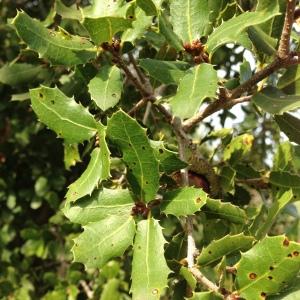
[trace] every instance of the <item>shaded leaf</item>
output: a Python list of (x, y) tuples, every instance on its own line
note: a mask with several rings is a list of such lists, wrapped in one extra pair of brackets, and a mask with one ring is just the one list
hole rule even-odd
[(297, 243), (288, 241), (285, 236), (276, 236), (274, 237), (267, 237), (263, 240), (255, 245), (252, 249), (242, 254), (242, 259), (236, 264), (237, 272), (236, 283), (238, 288), (237, 292), (239, 296), (248, 300), (256, 300), (276, 293), (282, 290), (286, 284), (293, 280), (299, 271), (300, 267), (300, 245)]
[(57, 135), (65, 139), (67, 143), (79, 143), (85, 140), (88, 140), (95, 135), (98, 125), (92, 115), (82, 105), (75, 102), (75, 100), (66, 96), (57, 88), (50, 88), (42, 86), (38, 88), (30, 90), (30, 96), (33, 110), (42, 122), (57, 133)]
[(192, 297), (191, 298), (187, 298), (185, 299), (194, 300), (220, 300), (224, 298), (220, 295), (216, 295), (215, 293), (211, 292), (194, 292)]
[(284, 115), (277, 115), (275, 116), (275, 120), (279, 126), (281, 130), (285, 133), (291, 142), (296, 142), (294, 143), (300, 144), (300, 119), (299, 119), (292, 115), (287, 113), (282, 114)]
[(278, 145), (277, 150), (274, 156), (274, 158), (273, 171), (284, 170), (288, 165), (291, 160), (292, 160), (293, 156), (293, 149), (291, 143), (287, 141), (288, 142), (281, 143)]
[(299, 188), (300, 186), (300, 176), (296, 175), (297, 174), (292, 174), (288, 172), (286, 172), (274, 171), (270, 173), (269, 182), (274, 185), (287, 188)]
[(181, 118), (187, 118), (191, 117), (198, 111), (201, 104), (204, 99), (209, 97), (214, 98), (216, 94), (218, 87), (218, 79), (216, 70), (214, 70), (213, 66), (209, 64), (203, 63), (187, 71), (186, 75), (180, 81), (176, 95), (172, 97), (170, 103), (173, 113), (177, 116)]
[(157, 9), (155, 5), (152, 0), (136, 0), (137, 5), (144, 10), (147, 16), (152, 16), (157, 14)]
[(197, 264), (204, 266), (214, 262), (220, 259), (224, 256), (228, 255), (234, 252), (241, 250), (247, 250), (252, 247), (252, 243), (256, 240), (251, 236), (247, 236), (242, 233), (235, 235), (227, 235), (222, 238), (218, 240), (213, 240), (208, 246), (201, 250), (201, 252), (197, 260)]
[(201, 207), (206, 204), (207, 195), (202, 189), (191, 187), (186, 187), (174, 190), (167, 192), (163, 194), (163, 200), (161, 204), (161, 211), (166, 214), (170, 214), (174, 215), (178, 217), (191, 215), (200, 210)]
[(14, 18), (13, 23), (15, 26), (18, 34), (21, 38), (28, 46), (31, 49), (38, 52), (39, 56), (48, 60), (54, 65), (62, 65), (71, 66), (79, 64), (83, 64), (96, 57), (96, 49), (86, 38), (77, 36), (71, 35), (63, 30), (55, 31), (47, 29), (37, 20), (33, 19), (23, 12), (18, 12), (17, 16)]
[[(133, 251), (132, 274), (132, 282), (131, 291), (133, 295), (133, 300), (156, 299), (160, 299), (160, 296), (167, 285), (167, 279), (170, 272), (164, 256), (164, 245), (166, 242), (163, 236), (161, 228), (158, 221), (152, 218), (147, 218), (149, 219), (140, 221), (137, 226), (137, 232), (134, 243)], [(141, 266), (143, 266), (143, 272), (141, 272)]]
[(72, 248), (75, 262), (80, 262), (84, 264), (86, 268), (100, 268), (110, 260), (111, 258), (121, 256), (130, 245), (132, 245), (135, 232), (135, 223), (132, 216), (111, 215), (100, 221), (86, 224), (88, 225), (83, 226), (84, 230), (78, 237), (74, 239), (74, 245)]
[(103, 286), (103, 290), (101, 294), (100, 300), (118, 300), (121, 298), (121, 294), (119, 291), (120, 283), (121, 283), (119, 279), (113, 278), (112, 278)]
[(128, 166), (128, 179), (134, 192), (139, 199), (140, 200), (148, 202), (154, 199), (159, 186), (159, 166), (154, 154), (153, 150), (146, 135), (146, 131), (138, 124), (136, 120), (130, 117), (122, 111), (117, 111), (108, 121), (108, 125), (107, 132), (108, 138), (120, 148), (123, 154), (123, 159)]
[(98, 107), (104, 111), (114, 106), (119, 102), (121, 95), (123, 83), (121, 73), (119, 68), (115, 66), (110, 66), (106, 65), (101, 67), (98, 73), (90, 82), (88, 86), (92, 99), (94, 100)]
[(77, 9), (76, 4), (69, 6), (64, 5), (64, 3), (60, 0), (56, 0), (55, 3), (55, 10), (57, 14), (66, 19), (70, 19), (79, 20), (79, 22), (82, 18), (81, 10)]
[(65, 143), (64, 146), (64, 160), (65, 168), (68, 170), (78, 162), (81, 161), (80, 156), (78, 149), (78, 144), (73, 144)]
[(226, 166), (222, 167), (220, 175), (220, 182), (224, 193), (233, 192), (234, 192), (234, 182), (236, 174), (236, 171), (232, 168), (229, 166)]
[(288, 93), (288, 91), (295, 83), (297, 81), (300, 79), (300, 67), (299, 65), (295, 65), (293, 66), (289, 66), (291, 67), (287, 68), (283, 75), (279, 78), (277, 85), (278, 89), (282, 89)]

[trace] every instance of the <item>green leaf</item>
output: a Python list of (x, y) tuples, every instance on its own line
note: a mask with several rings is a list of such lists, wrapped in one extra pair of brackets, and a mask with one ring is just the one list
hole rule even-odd
[(185, 299), (192, 300), (220, 300), (224, 298), (220, 295), (217, 295), (213, 292), (194, 292), (192, 297), (191, 298), (187, 298)]
[(99, 143), (100, 147), (95, 147), (91, 154), (91, 158), (88, 165), (86, 169), (79, 178), (68, 187), (68, 191), (66, 197), (67, 202), (73, 202), (87, 195), (91, 195), (92, 191), (97, 187), (100, 182), (106, 179), (110, 176), (110, 153), (105, 140), (105, 135), (104, 130), (99, 139)]
[(247, 216), (244, 210), (228, 202), (222, 202), (218, 200), (207, 198), (205, 207), (201, 210), (203, 211), (207, 214), (215, 216), (217, 218), (224, 219), (234, 223), (240, 224), (244, 224), (247, 223)]
[(234, 182), (236, 174), (236, 171), (232, 168), (229, 166), (226, 166), (222, 167), (220, 175), (220, 182), (224, 193), (233, 192), (234, 192)]
[(283, 75), (279, 78), (277, 85), (278, 88), (283, 90), (286, 91), (286, 89), (290, 89), (291, 86), (295, 84), (295, 82), (299, 80), (300, 78), (300, 67), (299, 65), (295, 65), (288, 68), (286, 70)]
[(28, 84), (31, 82), (40, 82), (46, 79), (48, 74), (49, 74), (49, 70), (45, 69), (42, 65), (36, 65), (25, 63), (15, 63), (13, 64), (5, 64), (0, 70), (0, 83), (6, 84), (14, 87), (19, 85)]
[(90, 197), (88, 196), (81, 199), (75, 203), (70, 203), (65, 207), (63, 211), (66, 216), (70, 221), (74, 223), (78, 223), (84, 225), (90, 223), (99, 221), (104, 219), (109, 216), (129, 216), (134, 205), (134, 202), (130, 193), (127, 189), (107, 189), (103, 188), (103, 189), (95, 191)]
[(283, 290), (285, 291), (279, 294), (281, 295), (270, 296), (268, 300), (295, 300), (299, 299), (300, 295), (300, 277), (298, 276), (287, 289)]
[(245, 12), (245, 13), (230, 19), (224, 22), (218, 27), (215, 30), (209, 37), (206, 45), (209, 53), (213, 53), (221, 46), (227, 43), (232, 43), (239, 44), (247, 48), (251, 48), (251, 43), (245, 31), (249, 26), (251, 26), (262, 23), (277, 15), (279, 13), (269, 12), (271, 13), (261, 12)]
[(134, 192), (139, 199), (140, 200), (148, 202), (154, 199), (159, 186), (159, 166), (154, 154), (153, 150), (146, 135), (146, 131), (138, 124), (136, 120), (132, 118), (122, 111), (117, 111), (108, 121), (108, 125), (107, 132), (108, 138), (120, 148), (123, 154), (123, 159), (128, 167), (128, 179)]
[(172, 26), (167, 17), (163, 11), (160, 12), (158, 20), (159, 28), (159, 32), (164, 36), (167, 41), (172, 47), (178, 51), (182, 51), (184, 49), (182, 44), (179, 38), (174, 32)]
[[(133, 295), (133, 300), (143, 300), (160, 299), (160, 296), (167, 285), (167, 279), (170, 272), (164, 256), (164, 245), (166, 242), (163, 236), (161, 228), (158, 221), (152, 218), (148, 218), (147, 220), (143, 220), (138, 223), (137, 232), (134, 243), (132, 269), (132, 282), (131, 291)], [(141, 266), (143, 266), (143, 270), (141, 273)]]
[(256, 240), (251, 236), (247, 236), (242, 233), (235, 235), (227, 235), (222, 238), (218, 240), (213, 240), (208, 246), (201, 250), (200, 256), (198, 257), (197, 262), (199, 265), (204, 266), (215, 262), (225, 256), (237, 251), (242, 250), (247, 250), (252, 247), (252, 243)]
[(29, 48), (37, 52), (41, 58), (48, 59), (52, 65), (62, 65), (71, 66), (79, 64), (84, 64), (96, 57), (96, 49), (86, 38), (72, 35), (69, 34), (63, 30), (55, 31), (47, 29), (37, 20), (33, 19), (23, 12), (18, 12), (17, 16), (14, 18), (13, 23), (15, 26), (18, 34), (23, 41), (27, 44)]
[(182, 79), (179, 84), (177, 92), (175, 96), (171, 98), (170, 104), (174, 115), (175, 115), (181, 118), (187, 118), (191, 117), (198, 111), (200, 106), (204, 99), (209, 97), (213, 98), (216, 96), (216, 92), (218, 88), (218, 79), (216, 70), (214, 70), (213, 65), (204, 63), (197, 66), (192, 69), (187, 71), (187, 73)]
[(121, 283), (119, 279), (113, 278), (112, 278), (103, 286), (103, 290), (101, 294), (100, 300), (120, 300), (121, 298), (121, 294), (119, 291), (120, 283)]
[(76, 4), (69, 6), (64, 5), (62, 1), (60, 0), (56, 0), (55, 3), (55, 9), (56, 13), (62, 17), (62, 18), (67, 19), (81, 20), (82, 18), (81, 10), (77, 9)]
[(83, 22), (84, 27), (86, 28), (89, 33), (91, 38), (96, 45), (100, 45), (104, 42), (111, 42), (115, 34), (119, 32), (122, 32), (131, 27), (132, 20), (120, 17), (101, 17), (99, 18), (85, 18)]
[(152, 0), (136, 0), (137, 5), (142, 9), (144, 10), (147, 16), (153, 16), (157, 14), (157, 9), (155, 5)]
[(170, 173), (185, 168), (188, 164), (180, 160), (178, 156), (178, 153), (170, 150), (166, 149), (164, 144), (163, 141), (156, 141), (150, 140), (151, 147), (153, 148), (155, 157), (159, 163), (159, 168), (161, 172)]
[[(267, 219), (266, 219), (258, 230), (256, 234), (257, 239), (259, 239), (263, 238), (267, 234), (274, 223), (276, 218), (286, 205), (291, 201), (293, 197), (293, 193), (291, 189), (281, 194), (279, 198), (275, 200), (268, 212)], [(299, 184), (298, 187), (300, 186)]]
[(170, 8), (171, 22), (173, 26), (174, 32), (180, 37), (183, 42), (191, 42), (203, 36), (208, 25), (209, 21), (209, 11), (208, 0), (173, 0), (170, 4)]
[(289, 163), (293, 158), (293, 149), (291, 143), (287, 141), (288, 142), (281, 143), (278, 145), (277, 150), (274, 156), (273, 172), (274, 171), (283, 170), (287, 167)]
[(277, 293), (283, 289), (285, 285), (294, 279), (299, 271), (300, 267), (300, 245), (297, 243), (288, 241), (285, 236), (277, 236), (273, 237), (267, 237), (256, 245), (250, 250), (242, 255), (241, 259), (236, 266), (237, 272), (236, 283), (238, 288), (237, 292), (239, 296), (248, 300), (255, 300)]
[(65, 168), (68, 170), (78, 162), (81, 161), (80, 156), (78, 149), (78, 144), (73, 144), (65, 143), (64, 146), (64, 158)]
[(121, 97), (122, 87), (123, 85), (121, 73), (119, 68), (115, 66), (110, 66), (106, 65), (101, 67), (96, 77), (91, 80), (88, 86), (89, 88), (89, 92), (92, 98), (100, 109), (104, 111), (110, 108), (115, 106), (119, 101)]
[(300, 107), (300, 96), (296, 95), (287, 95), (283, 93), (279, 90), (273, 87), (266, 87), (261, 91), (255, 94), (252, 99), (253, 102), (265, 111), (271, 114), (282, 114), (288, 111), (294, 110)]
[(193, 275), (189, 270), (187, 267), (182, 266), (180, 269), (179, 274), (185, 279), (189, 286), (192, 290), (196, 290), (195, 289), (197, 285), (197, 281), (195, 277)]
[(275, 120), (279, 126), (281, 130), (285, 133), (291, 142), (296, 142), (294, 143), (300, 144), (300, 119), (299, 119), (292, 115), (287, 113), (285, 113), (281, 116), (282, 115), (277, 115), (275, 116)]
[(100, 268), (106, 264), (111, 258), (121, 256), (130, 245), (132, 245), (136, 227), (132, 216), (124, 215), (123, 216), (117, 215), (111, 215), (100, 221), (86, 224), (88, 225), (83, 226), (84, 230), (78, 237), (74, 239), (74, 246), (71, 248), (74, 256), (74, 261), (83, 263), (88, 268)]
[(251, 67), (249, 62), (245, 60), (240, 66), (240, 84), (241, 84), (250, 79), (252, 75), (252, 72)]
[(189, 68), (189, 64), (181, 61), (165, 61), (153, 59), (145, 58), (147, 59), (140, 59), (139, 64), (150, 76), (162, 83), (167, 84), (178, 84), (181, 79), (186, 75), (185, 71)]
[(33, 110), (37, 115), (39, 117), (40, 121), (47, 125), (50, 129), (54, 130), (59, 136), (65, 139), (67, 143), (79, 143), (85, 140), (88, 140), (95, 135), (98, 126), (92, 115), (82, 105), (75, 102), (75, 100), (66, 96), (57, 88), (50, 88), (42, 86), (38, 88), (30, 90), (30, 96)]
[(174, 190), (167, 192), (163, 194), (163, 200), (161, 204), (161, 211), (166, 214), (171, 214), (177, 216), (177, 217), (191, 215), (200, 210), (201, 207), (206, 204), (207, 195), (202, 189), (191, 187), (186, 187)]
[(288, 188), (299, 188), (300, 186), (300, 176), (286, 172), (275, 171), (271, 172), (269, 180), (270, 183), (276, 186)]

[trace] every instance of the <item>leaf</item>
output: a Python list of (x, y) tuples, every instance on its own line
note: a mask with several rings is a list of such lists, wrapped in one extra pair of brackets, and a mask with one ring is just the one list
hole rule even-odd
[(232, 168), (229, 166), (226, 166), (222, 167), (220, 175), (220, 182), (224, 193), (228, 193), (234, 192), (234, 182), (236, 174), (236, 171)]
[(271, 300), (295, 300), (299, 299), (300, 293), (300, 277), (298, 276), (287, 289), (284, 289), (284, 292), (280, 293), (280, 295), (278, 295), (267, 297)]
[(78, 162), (81, 161), (80, 156), (78, 149), (78, 144), (71, 144), (65, 143), (64, 146), (64, 160), (65, 168), (68, 170)]
[(153, 150), (146, 135), (146, 131), (138, 124), (136, 120), (130, 117), (122, 111), (117, 111), (108, 121), (107, 134), (109, 139), (119, 147), (123, 154), (123, 159), (128, 167), (128, 179), (136, 196), (143, 201), (148, 202), (154, 199), (159, 186), (159, 166), (154, 154)]
[(255, 240), (254, 237), (244, 235), (244, 232), (236, 235), (227, 235), (222, 238), (218, 240), (213, 240), (208, 246), (201, 250), (201, 252), (197, 260), (197, 263), (202, 266), (204, 266), (215, 262), (225, 256), (240, 250), (247, 250), (251, 248), (252, 244)]
[(15, 25), (17, 32), (20, 37), (28, 46), (31, 49), (39, 53), (39, 57), (49, 60), (52, 65), (62, 65), (71, 66), (79, 64), (84, 64), (96, 57), (96, 49), (86, 38), (72, 35), (69, 34), (64, 31), (55, 31), (47, 29), (37, 20), (33, 19), (23, 12), (18, 12), (17, 16), (14, 18), (13, 23)]
[(255, 236), (259, 239), (265, 237), (274, 223), (276, 218), (286, 205), (291, 201), (293, 197), (293, 193), (291, 189), (289, 190), (284, 192), (279, 198), (275, 200), (268, 212), (267, 218), (260, 227), (257, 232)]
[(167, 84), (178, 84), (181, 79), (186, 75), (185, 71), (189, 68), (189, 64), (179, 61), (165, 61), (153, 59), (145, 58), (147, 59), (140, 59), (139, 62), (140, 67), (144, 69), (150, 76), (162, 83)]
[(291, 142), (296, 142), (294, 143), (300, 144), (300, 119), (297, 118), (291, 114), (285, 113), (281, 116), (282, 115), (277, 115), (275, 116), (275, 120), (279, 126), (281, 130), (285, 133)]
[(287, 188), (299, 188), (300, 186), (300, 176), (286, 172), (274, 171), (270, 173), (270, 175), (269, 182), (274, 185)]
[(110, 176), (110, 153), (105, 140), (105, 134), (104, 129), (99, 139), (99, 143), (100, 147), (95, 147), (91, 154), (91, 158), (88, 165), (86, 169), (79, 178), (68, 187), (68, 191), (65, 197), (66, 197), (67, 202), (73, 202), (87, 195), (91, 195), (92, 191), (97, 187), (100, 182), (106, 179)]
[(119, 279), (113, 278), (112, 277), (103, 287), (103, 291), (102, 291), (100, 300), (117, 300), (121, 299), (121, 294), (119, 291), (120, 283), (121, 283)]
[(147, 16), (153, 16), (157, 14), (157, 9), (155, 5), (152, 0), (136, 0), (137, 5), (142, 9), (144, 10)]
[(279, 78), (277, 85), (278, 89), (282, 89), (287, 92), (286, 90), (289, 90), (295, 83), (297, 81), (300, 79), (300, 67), (299, 65), (295, 65), (293, 66), (289, 66), (291, 67), (287, 68), (283, 75)]
[(75, 203), (70, 203), (65, 207), (63, 211), (65, 215), (71, 222), (80, 224), (85, 225), (89, 223), (96, 222), (104, 219), (109, 216), (129, 216), (134, 205), (134, 202), (130, 193), (127, 189), (109, 189), (103, 188), (103, 189), (95, 191), (90, 197), (88, 196), (81, 199)]
[(247, 223), (247, 217), (245, 211), (237, 206), (234, 205), (228, 202), (221, 202), (220, 200), (210, 199), (212, 198), (207, 198), (205, 207), (201, 210), (203, 211), (207, 214), (215, 216), (217, 218), (219, 218), (227, 220), (231, 222), (239, 224), (243, 224)]
[(247, 48), (251, 48), (251, 44), (249, 39), (245, 31), (248, 27), (262, 23), (279, 14), (278, 13), (270, 12), (271, 13), (261, 12), (245, 12), (245, 13), (230, 19), (224, 22), (218, 27), (215, 30), (209, 37), (206, 44), (208, 52), (211, 53), (215, 52), (219, 47), (227, 43), (232, 43), (239, 44)]
[(170, 214), (174, 215), (178, 217), (191, 215), (200, 210), (201, 207), (206, 204), (207, 195), (202, 189), (191, 187), (182, 188), (167, 192), (163, 194), (163, 200), (161, 204), (161, 211), (166, 214)]
[(62, 18), (67, 19), (81, 20), (82, 18), (81, 10), (77, 9), (76, 4), (69, 6), (64, 5), (62, 1), (60, 0), (56, 0), (55, 3), (55, 9), (56, 13), (62, 17)]
[(122, 87), (123, 85), (121, 73), (119, 67), (114, 66), (103, 65), (98, 73), (90, 82), (88, 86), (89, 88), (89, 92), (92, 98), (100, 109), (104, 111), (110, 108), (115, 106), (119, 101), (121, 97)]
[(100, 45), (104, 42), (111, 42), (115, 34), (119, 32), (122, 32), (131, 27), (132, 20), (120, 17), (102, 17), (98, 18), (85, 18), (83, 22), (84, 27), (87, 29), (91, 38), (96, 45)]
[(57, 88), (50, 88), (42, 86), (38, 88), (30, 90), (30, 96), (33, 109), (41, 121), (58, 134), (58, 136), (64, 138), (68, 144), (79, 143), (85, 140), (88, 140), (95, 135), (98, 126), (92, 115), (82, 105), (75, 102), (75, 100), (66, 96)]
[(239, 296), (248, 300), (256, 300), (276, 293), (282, 290), (286, 284), (293, 280), (299, 271), (300, 267), (300, 258), (299, 254), (300, 250), (300, 245), (297, 243), (288, 241), (286, 237), (282, 236), (276, 236), (274, 237), (267, 237), (263, 240), (255, 245), (252, 249), (242, 254), (242, 259), (236, 264), (237, 272), (236, 283), (238, 288), (237, 292)]
[(184, 162), (179, 159), (178, 154), (179, 153), (166, 149), (164, 144), (163, 141), (156, 141), (150, 140), (150, 144), (154, 151), (154, 154), (156, 158), (159, 163), (159, 168), (161, 172), (164, 172), (169, 174), (175, 171), (185, 168), (188, 164)]
[[(137, 226), (137, 232), (134, 243), (133, 251), (132, 274), (132, 282), (131, 291), (133, 295), (133, 300), (143, 300), (160, 299), (160, 296), (167, 285), (167, 279), (170, 272), (164, 256), (164, 245), (166, 242), (163, 236), (161, 228), (158, 221), (152, 218), (147, 218), (149, 219), (140, 221)], [(143, 266), (143, 270), (141, 273), (141, 266)]]
[(261, 91), (255, 94), (252, 99), (254, 103), (267, 112), (271, 114), (282, 114), (288, 111), (294, 110), (300, 107), (300, 96), (296, 95), (287, 95), (283, 93), (279, 90), (273, 87), (266, 87)]
[(277, 150), (274, 156), (273, 171), (276, 171), (283, 170), (287, 167), (289, 163), (293, 158), (293, 149), (291, 143), (287, 141), (288, 142), (281, 143), (278, 145)]
[(74, 245), (72, 248), (75, 262), (80, 262), (84, 264), (86, 268), (100, 268), (106, 264), (111, 258), (121, 256), (130, 245), (132, 245), (135, 232), (135, 223), (132, 216), (125, 215), (121, 216), (117, 215), (111, 215), (100, 221), (86, 224), (88, 225), (83, 226), (84, 230), (78, 237), (74, 239)]
[(249, 62), (245, 60), (240, 66), (240, 84), (241, 84), (250, 79), (252, 75), (252, 72), (251, 67)]
[(208, 26), (209, 20), (209, 11), (208, 0), (173, 0), (170, 4), (170, 8), (171, 22), (173, 26), (174, 31), (180, 38), (184, 42), (188, 42), (190, 43), (195, 40), (198, 39), (204, 35), (206, 27)]
[(213, 292), (194, 292), (192, 297), (191, 298), (187, 298), (185, 299), (194, 300), (220, 300), (224, 298), (220, 295), (217, 295)]
[(176, 95), (172, 97), (170, 103), (173, 113), (177, 116), (181, 118), (187, 118), (191, 117), (198, 111), (201, 104), (204, 99), (209, 97), (213, 98), (216, 96), (216, 92), (218, 88), (218, 79), (216, 70), (214, 70), (213, 65), (204, 63), (199, 65), (188, 71), (186, 75), (180, 81)]
[(174, 32), (172, 26), (167, 17), (163, 11), (161, 11), (159, 15), (158, 22), (159, 28), (159, 32), (164, 36), (167, 41), (172, 47), (178, 51), (180, 51), (184, 50), (183, 46), (179, 38)]
[(40, 65), (36, 65), (25, 63), (16, 63), (12, 64), (5, 64), (0, 70), (0, 83), (6, 84), (14, 87), (20, 85), (27, 84), (27, 85), (31, 82), (40, 82), (46, 79), (49, 71)]

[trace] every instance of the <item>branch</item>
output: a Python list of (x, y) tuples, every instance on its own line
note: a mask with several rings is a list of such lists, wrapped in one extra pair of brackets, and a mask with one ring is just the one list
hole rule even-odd
[(287, 5), (286, 9), (284, 25), (279, 44), (278, 53), (278, 57), (282, 59), (286, 58), (289, 54), (290, 50), (290, 38), (293, 25), (294, 21), (294, 11), (295, 13), (296, 0), (287, 0)]

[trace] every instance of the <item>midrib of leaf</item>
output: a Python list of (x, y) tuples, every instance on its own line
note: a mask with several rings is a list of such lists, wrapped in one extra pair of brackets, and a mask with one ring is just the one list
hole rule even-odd
[(125, 203), (127, 204), (113, 205), (101, 205), (86, 207), (79, 207), (81, 211), (82, 210), (90, 210), (98, 208), (114, 208), (123, 207), (130, 206), (130, 207), (134, 204), (132, 203)]
[[(39, 101), (40, 103), (41, 104), (60, 118), (61, 120), (66, 121), (77, 126), (91, 130), (96, 131), (96, 128), (89, 127), (73, 121), (60, 115), (60, 114), (48, 106), (42, 101)], [(56, 97), (56, 95), (54, 99), (58, 98)]]
[(190, 0), (188, 0), (187, 3), (187, 16), (188, 28), (189, 36), (189, 40), (192, 41), (192, 38), (191, 25), (190, 9)]
[(111, 76), (113, 71), (114, 71), (114, 68), (112, 67), (108, 75), (108, 80), (107, 78), (104, 91), (105, 97), (104, 101), (104, 105), (106, 108), (107, 98), (107, 90), (109, 85), (110, 79)]
[(195, 90), (197, 78), (199, 74), (199, 70), (200, 66), (198, 66), (196, 67), (195, 76), (193, 82), (192, 91), (190, 97), (190, 99), (193, 99), (193, 96), (195, 92)]

